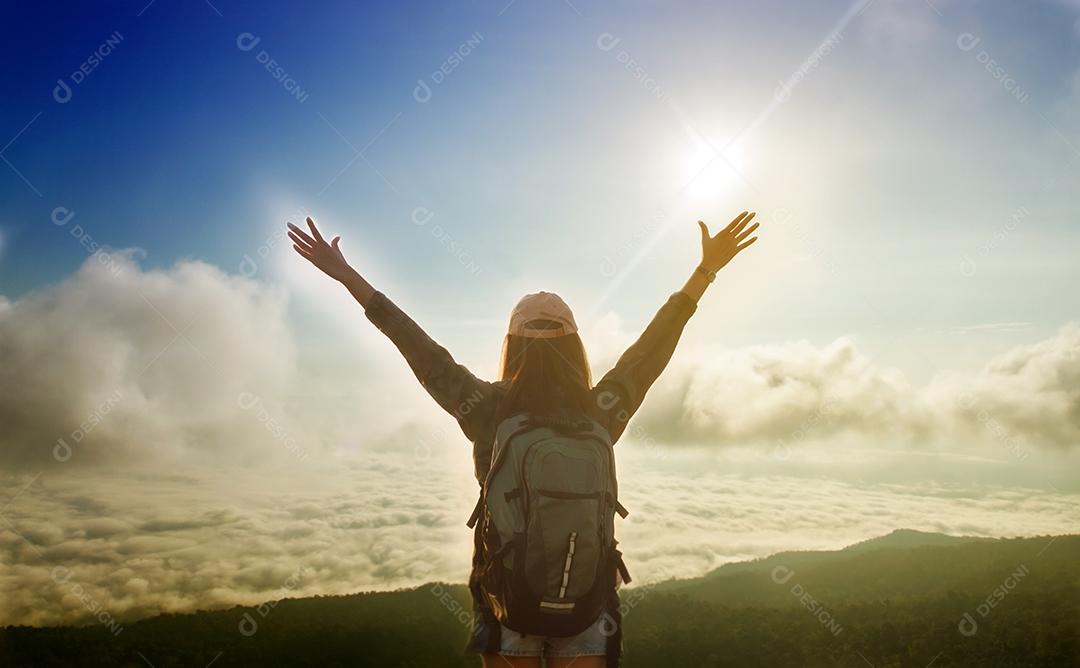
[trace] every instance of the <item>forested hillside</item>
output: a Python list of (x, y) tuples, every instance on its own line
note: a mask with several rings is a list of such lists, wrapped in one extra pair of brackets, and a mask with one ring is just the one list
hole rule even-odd
[[(1080, 666), (1080, 536), (988, 540), (899, 532), (839, 551), (783, 553), (757, 561), (727, 565), (703, 577), (624, 589), (625, 667), (653, 666), (935, 666)], [(476, 666), (479, 662), (461, 652), (471, 631), (468, 594), (463, 586), (434, 583), (410, 590), (284, 600), (257, 608), (243, 607), (127, 622), (117, 636), (101, 625), (47, 628), (9, 627), (0, 632), (0, 666), (24, 666), (216, 666)]]

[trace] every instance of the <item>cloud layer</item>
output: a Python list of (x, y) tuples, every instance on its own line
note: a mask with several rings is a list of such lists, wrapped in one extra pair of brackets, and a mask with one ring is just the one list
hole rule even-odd
[(137, 265), (133, 252), (111, 254), (109, 264), (89, 259), (73, 277), (0, 308), (0, 348), (5, 362), (0, 368), (0, 464), (31, 468), (62, 461), (74, 465), (131, 461), (149, 455), (174, 455), (190, 452), (214, 453), (215, 458), (244, 457), (257, 447), (271, 455), (276, 448), (260, 447), (276, 438), (259, 414), (260, 398), (279, 394), (291, 378), (294, 354), (282, 293), (200, 262), (182, 262), (167, 270), (145, 272)]
[(271, 470), (249, 471), (208, 469), (177, 476), (151, 471), (119, 474), (44, 476), (32, 480), (4, 512), (4, 530), (0, 532), (0, 623), (47, 624), (91, 620), (97, 607), (122, 621), (167, 611), (185, 611), (260, 602), (289, 595), (336, 593), (390, 588), (437, 579), (464, 580), (470, 552), (464, 521), (470, 501), (442, 467), (420, 467), (411, 457), (368, 455), (353, 464), (319, 471)]
[[(167, 270), (141, 270), (131, 253), (120, 253), (109, 266), (91, 259), (69, 280), (0, 306), (0, 348), (6, 361), (0, 369), (0, 464), (32, 471), (48, 466), (193, 458), (224, 464), (304, 458), (361, 440), (386, 442), (401, 428), (411, 429), (418, 444), (443, 417), (415, 384), (403, 363), (375, 367), (374, 378), (355, 379), (356, 370), (344, 372), (336, 350), (299, 366), (283, 291), (197, 262), (182, 262)], [(1005, 447), (1018, 459), (1037, 449), (1070, 450), (1080, 442), (1080, 326), (1069, 324), (1054, 337), (998, 355), (977, 372), (943, 371), (920, 387), (898, 370), (879, 365), (844, 337), (822, 348), (803, 341), (736, 349), (683, 351), (653, 390), (627, 436), (664, 445), (682, 443), (790, 448), (833, 440), (903, 447)], [(373, 396), (372, 388), (411, 386), (414, 412), (387, 404), (386, 392)], [(606, 320), (600, 334), (614, 340), (613, 323)], [(336, 349), (355, 347), (355, 342), (342, 343)]]
[(978, 373), (941, 372), (923, 387), (914, 386), (899, 370), (878, 366), (845, 338), (822, 348), (801, 342), (720, 352), (672, 370), (652, 393), (641, 416), (643, 431), (660, 442), (740, 445), (757, 443), (779, 448), (849, 436), (866, 441), (889, 444), (1007, 446), (1019, 457), (1032, 448), (1071, 449), (1080, 443), (1080, 327), (1071, 323), (1051, 338), (1032, 345), (1018, 347), (993, 359)]
[[(400, 360), (345, 388), (342, 358), (332, 349), (313, 367), (298, 363), (283, 292), (196, 261), (163, 270), (142, 270), (131, 253), (118, 255), (112, 268), (92, 259), (71, 279), (12, 302), (0, 299), (0, 425), (0, 601), (0, 623), (44, 624), (93, 620), (98, 609), (121, 621), (160, 612), (220, 607), (281, 597), (389, 588), (466, 577), (471, 546), (463, 522), (476, 496), (468, 447), (451, 421), (422, 394)], [(804, 342), (713, 352), (687, 350), (652, 392), (619, 452), (623, 496), (632, 514), (619, 531), (638, 579), (696, 575), (727, 560), (762, 556), (781, 549), (840, 546), (903, 527), (993, 535), (1067, 532), (1078, 522), (1076, 495), (1033, 490), (1062, 481), (1045, 475), (1058, 459), (1074, 461), (1080, 425), (1080, 328), (1070, 324), (1052, 338), (999, 355), (976, 373), (943, 372), (921, 387), (870, 359), (845, 338), (821, 348)], [(800, 468), (807, 453), (825, 458), (819, 469)], [(707, 452), (668, 444), (724, 445)], [(872, 475), (883, 469), (903, 475), (889, 480)], [(355, 401), (359, 391), (371, 393), (371, 401)]]
[[(209, 470), (179, 476), (153, 472), (44, 477), (34, 480), (4, 512), (5, 530), (0, 533), (0, 625), (92, 622), (99, 608), (121, 623), (163, 611), (189, 611), (303, 595), (337, 594), (411, 586), (435, 580), (464, 582), (471, 552), (470, 533), (463, 523), (476, 497), (467, 466), (419, 460), (406, 453), (365, 453), (337, 468), (265, 471)], [(1077, 496), (1028, 489), (949, 484), (856, 484), (818, 478), (779, 475), (755, 476), (710, 472), (714, 466), (701, 461), (678, 462), (673, 470), (659, 470), (647, 461), (628, 461), (622, 469), (622, 496), (631, 513), (617, 530), (637, 582), (698, 575), (727, 561), (753, 558), (788, 549), (833, 549), (903, 527), (952, 533), (1003, 536), (1069, 532), (1079, 520)]]

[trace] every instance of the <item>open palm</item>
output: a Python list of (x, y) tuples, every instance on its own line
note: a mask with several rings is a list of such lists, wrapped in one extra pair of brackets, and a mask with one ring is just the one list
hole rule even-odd
[(758, 237), (749, 237), (759, 226), (758, 222), (746, 227), (755, 216), (755, 212), (744, 212), (738, 216), (725, 228), (714, 236), (710, 236), (707, 226), (704, 222), (698, 221), (701, 231), (702, 255), (702, 266), (711, 271), (716, 272), (729, 263), (734, 256), (755, 242)]
[(311, 232), (311, 236), (292, 223), (288, 223), (289, 230), (288, 234), (294, 243), (293, 247), (296, 252), (329, 276), (340, 281), (344, 280), (352, 270), (339, 248), (340, 236), (336, 236), (327, 244), (310, 216), (306, 220)]

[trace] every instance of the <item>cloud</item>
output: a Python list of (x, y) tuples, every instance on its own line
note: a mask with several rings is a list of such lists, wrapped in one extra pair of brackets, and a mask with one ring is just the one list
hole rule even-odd
[(936, 403), (945, 407), (944, 417), (956, 425), (960, 434), (970, 431), (986, 439), (991, 438), (1015, 449), (1022, 454), (1027, 444), (1065, 449), (1080, 445), (1080, 325), (1070, 324), (1060, 330), (1057, 336), (1031, 345), (1019, 346), (991, 360), (981, 372), (969, 375), (945, 372), (934, 379), (927, 393)]
[(1080, 444), (1080, 326), (1071, 323), (1051, 338), (1033, 345), (1018, 347), (994, 358), (979, 373), (942, 372), (923, 387), (914, 386), (900, 371), (875, 364), (848, 339), (839, 339), (824, 348), (798, 342), (695, 355), (706, 363), (680, 364), (669, 370), (645, 403), (639, 418), (642, 432), (659, 442), (738, 445), (755, 444), (789, 447), (805, 442), (852, 436), (875, 443), (937, 445), (945, 443), (1003, 444), (1021, 458), (1029, 447), (1068, 449)]
[[(97, 607), (124, 621), (164, 611), (189, 611), (278, 598), (410, 586), (433, 580), (464, 581), (472, 545), (463, 523), (477, 497), (468, 446), (454, 424), (425, 398), (400, 361), (358, 382), (335, 351), (323, 351), (333, 368), (304, 369), (296, 360), (283, 292), (195, 261), (160, 270), (142, 270), (130, 254), (119, 254), (115, 272), (92, 260), (70, 279), (13, 301), (0, 300), (0, 400), (2, 495), (0, 518), (0, 624), (91, 621)], [(653, 439), (658, 448), (619, 450), (623, 497), (632, 514), (619, 528), (634, 574), (641, 580), (696, 575), (727, 560), (762, 556), (781, 549), (837, 547), (903, 527), (1003, 535), (1066, 531), (1077, 522), (1075, 495), (1044, 493), (1015, 485), (1061, 481), (1043, 474), (1058, 461), (1049, 456), (1077, 443), (1080, 432), (1080, 327), (1071, 324), (1051, 338), (1001, 354), (976, 373), (944, 372), (922, 386), (875, 362), (847, 338), (820, 347), (803, 341), (733, 350), (683, 350), (678, 357), (705, 363), (675, 363), (653, 390), (629, 435)], [(977, 457), (895, 445), (946, 442), (1007, 447)], [(594, 336), (622, 344), (626, 339), (617, 319), (606, 319)], [(384, 403), (361, 402), (340, 389), (349, 381)], [(670, 443), (749, 445), (702, 450), (665, 448)], [(795, 456), (781, 460), (768, 452), (780, 440), (791, 446)], [(54, 457), (59, 438), (72, 448), (66, 461)], [(411, 418), (402, 423), (386, 409), (391, 402)], [(298, 387), (314, 400), (292, 407)], [(882, 469), (899, 478), (869, 482)], [(975, 478), (994, 483), (982, 488), (963, 487)], [(813, 471), (801, 456), (823, 457)], [(294, 445), (310, 453), (300, 465)]]
[[(283, 291), (199, 262), (182, 262), (164, 270), (142, 270), (130, 253), (118, 253), (108, 266), (90, 259), (69, 279), (0, 307), (0, 348), (6, 360), (0, 371), (0, 464), (38, 471), (42, 466), (125, 463), (156, 459), (203, 458), (220, 464), (306, 458), (309, 454), (398, 448), (404, 433), (414, 449), (428, 450), (427, 441), (457, 435), (451, 421), (431, 422), (441, 416), (416, 386), (413, 398), (429, 410), (401, 420), (387, 412), (354, 408), (368, 403), (340, 393), (345, 380), (336, 352), (319, 361), (323, 367), (298, 369)], [(1068, 449), (1080, 441), (1080, 326), (1068, 325), (1053, 338), (1006, 352), (977, 373), (943, 372), (924, 386), (914, 386), (900, 370), (879, 365), (844, 337), (824, 347), (801, 341), (731, 350), (700, 349), (691, 353), (692, 363), (673, 364), (651, 392), (632, 432), (661, 443), (790, 446), (850, 437), (888, 444), (992, 443), (1006, 446), (1019, 458), (1031, 447)], [(606, 342), (624, 339), (618, 319), (602, 318), (595, 335)], [(376, 374), (394, 374), (395, 383), (415, 385), (400, 363)], [(296, 406), (286, 401), (299, 387), (321, 395)]]
[[(1068, 532), (1077, 512), (1069, 507), (1071, 496), (1033, 490), (991, 488), (965, 484), (869, 484), (779, 475), (749, 477), (715, 472), (699, 464), (700, 474), (676, 474), (641, 471), (628, 476), (624, 469), (621, 493), (631, 514), (619, 526), (621, 546), (625, 549), (632, 572), (642, 582), (670, 577), (692, 577), (730, 561), (747, 560), (786, 550), (835, 549), (903, 527), (954, 534), (1005, 536)], [(1029, 522), (1039, 521), (1038, 529)]]
[(733, 444), (791, 442), (822, 439), (846, 433), (891, 434), (905, 430), (911, 438), (926, 432), (928, 418), (913, 389), (900, 371), (879, 367), (858, 351), (850, 340), (842, 338), (823, 348), (800, 342), (719, 352), (708, 356), (704, 364), (680, 364), (647, 399), (641, 418), (645, 430), (661, 441)]
[(184, 261), (167, 270), (141, 270), (131, 251), (112, 254), (108, 265), (89, 258), (76, 274), (61, 283), (36, 291), (13, 302), (0, 299), (0, 348), (5, 362), (0, 368), (0, 465), (31, 467), (62, 462), (75, 466), (164, 455), (204, 454), (219, 459), (248, 457), (254, 449), (268, 457), (281, 450), (288, 434), (260, 412), (273, 413), (268, 402), (287, 388), (294, 366), (293, 344), (285, 318), (285, 294), (240, 276), (228, 275), (203, 262)]
[[(165, 611), (181, 612), (258, 603), (279, 598), (393, 589), (437, 580), (464, 582), (469, 566), (472, 536), (463, 524), (476, 498), (463, 451), (461, 467), (420, 460), (405, 452), (371, 454), (340, 467), (296, 470), (203, 470), (190, 479), (128, 472), (42, 477), (4, 509), (5, 531), (0, 532), (0, 623), (37, 625), (94, 621), (89, 605), (123, 622)], [(659, 470), (646, 460), (623, 459), (621, 495), (631, 514), (617, 525), (620, 541), (637, 582), (698, 575), (725, 562), (753, 558), (788, 549), (834, 549), (902, 527), (997, 536), (1068, 532), (1077, 525), (1077, 496), (1023, 488), (923, 482), (912, 484), (859, 483), (784, 475), (749, 476), (727, 472), (721, 464), (686, 452), (673, 455), (674, 470)], [(97, 502), (89, 511), (87, 497)]]
[[(123, 622), (161, 612), (225, 607), (239, 603), (253, 604), (280, 597), (386, 589), (437, 579), (463, 581), (468, 572), (471, 538), (463, 523), (475, 498), (471, 487), (456, 484), (454, 477), (467, 475), (467, 470), (416, 461), (409, 453), (369, 456), (351, 465), (298, 470), (203, 469), (192, 480), (127, 472), (90, 475), (44, 475), (13, 500), (3, 513), (4, 531), (0, 532), (0, 624), (19, 623), (39, 625), (93, 620), (86, 600)], [(98, 501), (95, 510), (86, 511), (87, 496)], [(71, 595), (76, 584), (87, 600)], [(298, 583), (285, 585), (298, 572)]]

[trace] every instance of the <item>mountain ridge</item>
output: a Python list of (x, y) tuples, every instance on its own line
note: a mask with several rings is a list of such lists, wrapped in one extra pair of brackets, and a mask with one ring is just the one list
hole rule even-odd
[[(663, 665), (858, 665), (864, 658), (876, 666), (924, 666), (939, 652), (933, 668), (961, 665), (1074, 665), (1080, 662), (1080, 535), (990, 539), (947, 536), (905, 530), (833, 551), (776, 553), (760, 560), (725, 565), (699, 578), (627, 587), (620, 592), (625, 630), (625, 667)], [(310, 666), (477, 666), (476, 659), (461, 652), (472, 631), (471, 600), (465, 585), (439, 582), (394, 591), (279, 599), (255, 606), (161, 615), (127, 623), (116, 637), (103, 626), (7, 627), (0, 630), (0, 666), (141, 665), (140, 652), (157, 668), (178, 665), (250, 666), (263, 665)], [(976, 630), (970, 637), (962, 632), (969, 617)]]

